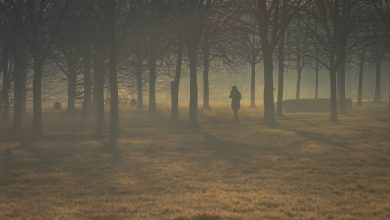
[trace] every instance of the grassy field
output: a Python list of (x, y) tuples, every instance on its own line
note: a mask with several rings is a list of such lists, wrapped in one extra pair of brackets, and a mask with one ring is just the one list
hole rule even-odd
[(121, 112), (121, 137), (116, 146), (111, 146), (104, 140), (94, 140), (90, 124), (81, 125), (77, 118), (72, 118), (63, 113), (46, 113), (45, 118), (45, 135), (41, 140), (32, 141), (25, 137), (15, 137), (3, 128), (0, 134), (0, 219), (179, 219), (183, 220), (256, 219), (390, 219), (390, 114), (384, 105), (367, 107), (356, 108), (348, 114), (340, 117), (340, 124), (329, 123), (327, 114), (287, 114), (280, 120), (278, 128), (270, 129), (264, 127), (261, 116), (261, 109), (242, 109), (239, 123), (233, 122), (230, 110), (222, 107), (200, 112), (200, 128), (195, 130), (187, 128), (185, 118), (178, 125), (170, 122), (164, 109), (160, 115), (151, 117), (146, 114), (131, 112)]

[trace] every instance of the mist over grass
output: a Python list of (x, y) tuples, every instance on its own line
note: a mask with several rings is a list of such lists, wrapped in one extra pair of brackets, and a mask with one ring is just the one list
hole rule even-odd
[(110, 145), (105, 139), (95, 140), (89, 124), (83, 124), (77, 117), (71, 118), (64, 113), (45, 113), (45, 134), (40, 140), (32, 141), (27, 136), (21, 141), (4, 128), (0, 134), (0, 219), (386, 219), (390, 218), (390, 147), (390, 114), (384, 105), (367, 105), (355, 109), (340, 118), (341, 123), (335, 124), (328, 121), (328, 114), (287, 114), (274, 129), (264, 127), (261, 116), (262, 109), (243, 108), (240, 112), (240, 123), (233, 122), (231, 111), (226, 107), (216, 107), (200, 113), (200, 129), (189, 129), (184, 113), (178, 125), (168, 119), (168, 109), (160, 108), (160, 115), (152, 117), (145, 113), (122, 111), (120, 137), (116, 146)]

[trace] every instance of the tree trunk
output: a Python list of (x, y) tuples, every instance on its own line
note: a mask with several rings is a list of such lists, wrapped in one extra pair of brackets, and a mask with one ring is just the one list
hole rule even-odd
[(190, 96), (189, 117), (189, 122), (190, 126), (197, 126), (198, 101), (198, 97), (197, 76), (197, 51), (195, 47), (189, 49), (190, 71)]
[(70, 113), (74, 113), (75, 109), (76, 91), (77, 77), (75, 72), (73, 71), (69, 74), (68, 79), (68, 97), (67, 112)]
[(342, 59), (337, 76), (338, 76), (338, 82), (337, 82), (339, 94), (339, 110), (341, 114), (345, 114), (346, 112), (346, 90), (345, 71), (345, 64), (346, 66), (345, 59), (345, 54), (343, 53), (341, 57), (340, 55), (340, 59)]
[(83, 114), (85, 119), (87, 119), (91, 109), (92, 99), (92, 87), (91, 78), (90, 67), (91, 65), (90, 52), (88, 47), (84, 56), (83, 62), (84, 66), (84, 72), (83, 70), (84, 78), (83, 87), (84, 92), (83, 103)]
[(382, 55), (381, 55), (379, 56), (378, 56), (375, 62), (376, 62), (376, 76), (375, 87), (375, 91), (374, 102), (377, 103), (381, 102), (381, 78), (382, 60)]
[(203, 55), (203, 97), (203, 108), (206, 109), (210, 109), (209, 100), (209, 76), (210, 58), (210, 46), (208, 42), (205, 42), (204, 46)]
[(255, 93), (256, 71), (256, 62), (257, 61), (253, 60), (251, 62), (251, 90), (250, 103), (250, 107), (254, 108), (256, 105), (255, 97), (256, 97)]
[(296, 99), (300, 99), (300, 95), (301, 83), (302, 71), (299, 69), (298, 68), (297, 74), (297, 78), (296, 93)]
[(179, 105), (178, 101), (179, 97), (179, 89), (180, 81), (182, 70), (183, 49), (183, 46), (181, 41), (180, 40), (178, 47), (176, 66), (175, 78), (174, 79), (171, 83), (171, 116), (174, 121), (177, 121), (179, 116)]
[(110, 91), (110, 129), (111, 141), (115, 142), (118, 138), (119, 134), (119, 112), (118, 91), (117, 73), (116, 66), (116, 59), (115, 48), (116, 47), (112, 46), (109, 59), (109, 69)]
[(330, 100), (331, 98), (330, 105), (330, 120), (333, 122), (337, 122), (338, 120), (337, 98), (337, 69), (335, 66), (331, 66), (330, 73)]
[(27, 66), (26, 48), (16, 51), (15, 58), (14, 82), (14, 109), (13, 124), (14, 128), (16, 131), (20, 131), (22, 129), (23, 125), (23, 109), (24, 104), (25, 78), (27, 67)]
[[(264, 121), (266, 126), (275, 126), (276, 124), (275, 114), (274, 103), (274, 97), (273, 76), (273, 54), (271, 46), (266, 44), (266, 45), (263, 45), (264, 67)], [(263, 43), (264, 44), (264, 40)]]
[(114, 29), (116, 17), (115, 16), (116, 4), (116, 0), (107, 0), (109, 3), (109, 7), (107, 13), (108, 26), (107, 28), (109, 52), (108, 56), (109, 60), (108, 62), (109, 70), (110, 96), (110, 138), (112, 143), (116, 143), (119, 136), (119, 106), (118, 89), (117, 68), (116, 70), (117, 60), (117, 51), (115, 39), (115, 34)]
[(42, 93), (42, 80), (43, 62), (40, 58), (35, 55), (36, 57), (33, 58), (34, 67), (33, 76), (33, 127), (32, 136), (36, 138), (42, 135), (43, 131), (42, 110), (42, 97), (41, 99)]
[(155, 40), (156, 40), (154, 36), (152, 36), (150, 40), (151, 41), (150, 45), (151, 45), (149, 56), (149, 113), (154, 114), (156, 113), (156, 89), (155, 85), (156, 81), (156, 75), (157, 55), (156, 46)]
[(302, 74), (303, 66), (302, 62), (303, 62), (302, 60), (303, 58), (299, 52), (298, 51), (297, 60), (297, 76), (296, 93), (296, 99), (300, 99), (301, 83)]
[(143, 71), (143, 67), (142, 58), (139, 56), (137, 56), (137, 71), (136, 75), (137, 91), (137, 110), (139, 111), (143, 111), (143, 81), (142, 77)]
[(315, 99), (318, 99), (319, 95), (319, 63), (320, 62), (316, 61), (315, 68)]
[(18, 132), (22, 129), (23, 125), (23, 120), (25, 105), (25, 99), (27, 71), (27, 46), (26, 42), (24, 38), (23, 29), (23, 23), (21, 15), (18, 15), (16, 28), (15, 39), (15, 52), (14, 57), (15, 55), (14, 68), (14, 104), (13, 121), (13, 125), (14, 129)]
[(105, 76), (103, 59), (102, 55), (102, 51), (98, 50), (96, 55), (95, 58), (95, 66), (94, 70), (95, 75), (94, 79), (94, 99), (96, 110), (96, 124), (95, 133), (98, 138), (102, 137), (103, 133), (104, 125), (104, 80)]
[(279, 47), (278, 56), (279, 54), (278, 65), (278, 88), (277, 107), (277, 115), (279, 116), (283, 116), (283, 107), (284, 79), (284, 69), (285, 47), (285, 33), (283, 30), (281, 37)]
[(9, 57), (8, 48), (5, 48), (3, 52), (2, 63), (3, 80), (2, 97), (1, 96), (2, 104), (1, 102), (2, 108), (2, 116), (5, 122), (9, 120), (9, 96), (10, 82), (9, 75), (10, 77), (10, 72), (8, 68), (9, 64)]
[(360, 107), (362, 105), (363, 89), (363, 78), (364, 74), (365, 56), (365, 52), (363, 52), (360, 60), (359, 69), (358, 86), (358, 90), (357, 103)]

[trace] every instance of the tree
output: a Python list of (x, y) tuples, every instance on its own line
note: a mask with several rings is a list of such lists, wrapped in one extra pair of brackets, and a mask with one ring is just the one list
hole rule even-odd
[(365, 35), (363, 33), (366, 29), (367, 20), (364, 12), (365, 6), (364, 2), (357, 0), (327, 0), (325, 1), (315, 0), (310, 7), (310, 14), (307, 19), (304, 19), (307, 28), (312, 33), (312, 37), (319, 46), (321, 55), (325, 60), (317, 60), (328, 69), (330, 74), (330, 121), (338, 122), (337, 91), (337, 81), (339, 84), (340, 108), (342, 112), (345, 110), (345, 74), (344, 67), (347, 55), (359, 50), (359, 46), (362, 40), (366, 40)]
[[(9, 53), (12, 54), (13, 62), (13, 67), (12, 71), (8, 68), (8, 74), (2, 76), (8, 78), (12, 75), (14, 83), (14, 90), (13, 88), (14, 96), (13, 126), (16, 132), (22, 131), (23, 123), (23, 119), (25, 106), (26, 96), (27, 67), (27, 35), (26, 26), (28, 18), (27, 19), (26, 6), (27, 2), (24, 0), (15, 0), (13, 1), (0, 1), (0, 11), (3, 16), (2, 18), (6, 20), (6, 28), (9, 31), (4, 31), (5, 35), (5, 39), (8, 39)], [(2, 95), (6, 96), (6, 93)]]
[(376, 103), (380, 103), (381, 101), (381, 81), (382, 69), (382, 65), (384, 53), (382, 48), (380, 47), (378, 48), (376, 48), (375, 55), (374, 54), (375, 60), (375, 73), (376, 71), (375, 78), (375, 85), (374, 102)]
[(290, 43), (291, 47), (293, 53), (295, 57), (294, 57), (296, 61), (297, 81), (296, 86), (296, 99), (300, 99), (301, 93), (301, 87), (302, 73), (307, 63), (308, 57), (308, 49), (305, 34), (305, 32), (302, 25), (302, 21), (297, 21), (293, 23), (292, 33), (290, 34), (292, 43), (291, 41)]
[(189, 118), (189, 122), (191, 126), (197, 126), (198, 122), (197, 118), (198, 110), (198, 94), (197, 71), (197, 61), (198, 51), (204, 26), (204, 22), (210, 10), (219, 1), (215, 0), (202, 1), (200, 0), (187, 0), (183, 1), (178, 1), (179, 4), (177, 4), (181, 12), (184, 29), (183, 32), (183, 38), (184, 44), (187, 50), (190, 66), (190, 97)]
[(364, 69), (366, 61), (366, 53), (365, 49), (363, 49), (359, 58), (359, 65), (358, 63), (359, 68), (358, 83), (357, 103), (360, 107), (362, 105), (363, 91), (363, 85)]
[(43, 131), (42, 114), (41, 92), (42, 86), (42, 76), (45, 63), (46, 60), (53, 47), (54, 43), (57, 39), (63, 22), (63, 19), (68, 7), (68, 1), (56, 2), (56, 3), (43, 0), (28, 0), (27, 6), (29, 25), (29, 48), (33, 62), (33, 132), (33, 136), (37, 137), (41, 135)]
[(218, 7), (214, 7), (206, 14), (202, 36), (201, 50), (202, 54), (203, 74), (203, 109), (210, 109), (210, 91), (209, 80), (210, 70), (214, 60), (220, 56), (220, 47), (227, 47), (224, 35), (228, 33), (229, 24), (231, 20), (228, 16), (223, 16), (223, 13), (229, 8), (223, 4), (219, 4)]
[[(233, 46), (229, 54), (230, 56), (242, 61), (250, 66), (250, 107), (256, 107), (256, 69), (257, 65), (261, 62), (261, 43), (258, 35), (251, 33), (250, 30), (245, 29), (241, 29), (238, 27), (233, 26), (232, 29), (238, 29), (238, 31), (233, 31), (239, 33), (233, 33), (234, 37), (229, 43)], [(229, 60), (229, 63), (233, 62)]]
[(278, 54), (278, 88), (277, 107), (277, 116), (281, 117), (282, 115), (283, 117), (283, 105), (284, 85), (284, 71), (285, 63), (284, 65), (285, 59), (285, 32), (287, 31), (283, 31), (281, 35), (280, 40)]
[(171, 116), (174, 121), (177, 121), (179, 116), (179, 90), (180, 80), (182, 72), (183, 52), (183, 41), (181, 37), (181, 33), (180, 32), (177, 45), (176, 66), (175, 74), (174, 79), (170, 84), (171, 88)]
[(77, 96), (77, 79), (81, 72), (82, 59), (79, 45), (67, 45), (60, 49), (57, 49), (58, 53), (56, 61), (57, 65), (60, 69), (66, 76), (68, 83), (68, 96), (67, 113), (75, 113), (75, 104)]
[(106, 24), (108, 51), (108, 60), (109, 58), (108, 65), (109, 74), (110, 90), (110, 138), (113, 143), (116, 143), (119, 135), (119, 112), (118, 91), (117, 70), (116, 65), (117, 67), (117, 56), (118, 56), (117, 52), (118, 48), (117, 42), (115, 38), (115, 25), (116, 21), (117, 0), (106, 0), (104, 5), (106, 10), (105, 9)]
[[(379, 19), (381, 22), (382, 26), (380, 29), (380, 34), (378, 34), (386, 39), (386, 43), (387, 49), (388, 51), (390, 48), (390, 1), (388, 0), (376, 0), (371, 2), (370, 2), (374, 7), (376, 9), (375, 12), (379, 15)], [(389, 95), (389, 110), (390, 108), (390, 93)], [(379, 89), (376, 89), (376, 93), (380, 92)], [(378, 77), (378, 73), (377, 71), (377, 75)], [(378, 95), (377, 93), (376, 96)]]
[[(303, 0), (271, 0), (273, 1), (265, 0), (257, 0), (250, 4), (245, 3), (243, 14), (248, 14), (252, 20), (256, 22), (256, 26), (254, 26), (253, 32), (258, 34), (261, 41), (262, 49), (262, 54), (264, 62), (264, 121), (266, 126), (275, 126), (276, 124), (274, 104), (274, 91), (273, 68), (273, 57), (275, 48), (279, 43), (281, 37), (292, 18), (300, 11), (307, 1)], [(243, 21), (246, 25), (253, 27), (252, 22)]]
[(0, 96), (1, 101), (0, 106), (1, 104), (2, 117), (4, 121), (8, 121), (9, 119), (10, 102), (9, 101), (9, 91), (11, 87), (12, 79), (12, 74), (11, 74), (13, 70), (10, 68), (14, 65), (12, 65), (12, 61), (10, 55), (9, 46), (5, 45), (4, 45), (1, 58), (1, 62), (0, 67), (1, 65), (2, 79), (2, 83), (1, 98)]

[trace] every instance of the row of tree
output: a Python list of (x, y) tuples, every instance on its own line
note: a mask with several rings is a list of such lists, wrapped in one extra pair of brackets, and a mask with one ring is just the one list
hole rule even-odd
[[(0, 38), (2, 85), (1, 110), (5, 121), (10, 117), (10, 97), (13, 97), (13, 126), (16, 132), (22, 129), (26, 104), (28, 77), (32, 75), (33, 117), (33, 134), (36, 138), (42, 134), (42, 81), (49, 75), (62, 73), (67, 80), (68, 112), (74, 112), (76, 100), (82, 99), (84, 117), (95, 114), (96, 136), (102, 136), (104, 127), (105, 84), (109, 87), (110, 107), (110, 137), (114, 142), (119, 136), (119, 88), (125, 79), (121, 75), (128, 75), (134, 78), (137, 92), (137, 108), (143, 110), (144, 81), (148, 83), (149, 100), (148, 109), (150, 113), (156, 113), (156, 83), (158, 74), (165, 73), (170, 81), (172, 119), (179, 120), (179, 91), (183, 65), (188, 65), (190, 79), (189, 98), (189, 123), (196, 127), (198, 112), (198, 67), (203, 67), (203, 108), (209, 108), (209, 71), (215, 60), (228, 65), (248, 63), (251, 68), (251, 106), (255, 107), (256, 85), (255, 81), (257, 64), (263, 61), (264, 73), (264, 119), (266, 126), (276, 125), (276, 115), (282, 116), (285, 61), (295, 61), (298, 76), (296, 97), (300, 99), (300, 86), (303, 69), (308, 66), (312, 67), (316, 75), (315, 97), (318, 98), (319, 72), (322, 67), (329, 71), (331, 105), (330, 120), (338, 121), (338, 112), (345, 112), (346, 63), (357, 60), (360, 68), (358, 102), (362, 103), (362, 85), (365, 62), (370, 59), (376, 62), (377, 78), (376, 102), (380, 100), (380, 70), (384, 55), (388, 50), (390, 31), (390, 13), (388, 0), (367, 1), (361, 0), (263, 0), (243, 1), (221, 0), (24, 0), (0, 0)], [(276, 63), (278, 68), (277, 96), (276, 112), (274, 101), (274, 67)]]

